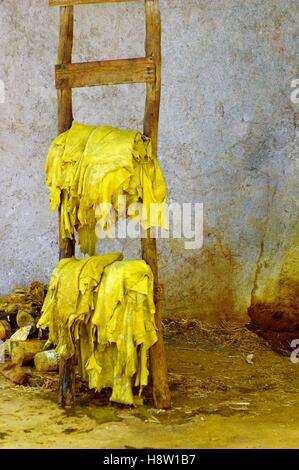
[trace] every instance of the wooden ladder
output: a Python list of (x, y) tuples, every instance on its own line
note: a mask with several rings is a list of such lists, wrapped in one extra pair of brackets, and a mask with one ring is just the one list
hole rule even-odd
[[(82, 63), (72, 63), (74, 16), (74, 6), (82, 4), (113, 3), (138, 0), (49, 0), (49, 6), (60, 6), (60, 28), (58, 58), (55, 72), (56, 86), (58, 93), (58, 134), (70, 129), (73, 120), (72, 101), (72, 88), (94, 86), (136, 83), (146, 83), (146, 99), (144, 123), (144, 134), (152, 139), (153, 150), (157, 155), (158, 139), (158, 130), (161, 88), (161, 22), (159, 4), (159, 0), (143, 0), (145, 5), (146, 28), (145, 57), (141, 58), (99, 61)], [(163, 339), (160, 303), (164, 297), (164, 290), (158, 279), (158, 267), (156, 239), (150, 237), (150, 230), (141, 238), (142, 250), (142, 257), (150, 266), (153, 272), (155, 280), (154, 292), (158, 341), (150, 350), (150, 369), (154, 402), (157, 408), (166, 409), (171, 407), (171, 401), (168, 383), (166, 359)], [(63, 405), (69, 400), (74, 401), (74, 369), (72, 360), (67, 361), (61, 361), (60, 372), (60, 401)], [(75, 243), (71, 240), (62, 240), (59, 229), (59, 238), (60, 258), (72, 257), (75, 252)]]

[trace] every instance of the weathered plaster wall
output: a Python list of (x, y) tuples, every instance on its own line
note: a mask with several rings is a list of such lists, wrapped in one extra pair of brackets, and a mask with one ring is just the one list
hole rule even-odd
[[(292, 0), (161, 0), (164, 62), (160, 133), (159, 156), (168, 183), (171, 202), (204, 202), (204, 246), (202, 250), (184, 250), (184, 240), (160, 241), (160, 277), (166, 286), (165, 314), (203, 318), (210, 321), (222, 318), (239, 318), (246, 321), (246, 311), (251, 302), (275, 302), (281, 278), (287, 278), (291, 262), (292, 292), (288, 288), (283, 295), (288, 297), (297, 288), (299, 263), (296, 241), (298, 237), (298, 185), (299, 157), (296, 145), (299, 106), (290, 101), (290, 81), (298, 75), (298, 34), (299, 16), (298, 1)], [(5, 83), (6, 95), (4, 104), (0, 104), (0, 153), (1, 247), (0, 294), (6, 294), (15, 284), (26, 284), (35, 279), (48, 280), (57, 259), (57, 235), (56, 216), (49, 215), (48, 198), (43, 171), (47, 149), (56, 131), (56, 97), (53, 78), (53, 68), (56, 58), (58, 24), (58, 10), (47, 8), (47, 0), (1, 0), (0, 5), (0, 77)], [(143, 5), (127, 4), (77, 7), (74, 57), (75, 61), (138, 56), (143, 54), (144, 30)], [(86, 122), (142, 129), (144, 86), (137, 85), (75, 91), (75, 118)], [(114, 243), (115, 248), (122, 246), (130, 258), (138, 248), (137, 242)], [(287, 253), (293, 253), (290, 262)]]

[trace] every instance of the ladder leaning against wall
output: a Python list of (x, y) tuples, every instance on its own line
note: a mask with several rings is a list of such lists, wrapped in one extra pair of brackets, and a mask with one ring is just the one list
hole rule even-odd
[[(83, 63), (72, 63), (74, 16), (74, 6), (82, 4), (133, 2), (139, 0), (49, 0), (49, 6), (60, 6), (60, 29), (57, 64), (55, 72), (56, 86), (58, 93), (58, 134), (70, 129), (73, 120), (72, 101), (72, 88), (123, 84), (146, 83), (146, 98), (144, 124), (144, 134), (152, 139), (153, 152), (157, 153), (159, 116), (161, 88), (161, 22), (159, 4), (159, 0), (143, 0), (145, 5), (146, 30), (145, 57), (130, 59), (109, 60)], [(157, 408), (168, 409), (171, 405), (171, 401), (168, 383), (166, 359), (163, 338), (160, 304), (164, 296), (163, 286), (159, 284), (156, 239), (150, 237), (149, 231), (141, 238), (142, 252), (142, 257), (149, 265), (153, 272), (155, 281), (154, 288), (154, 297), (156, 309), (156, 321), (158, 341), (150, 350), (150, 370), (154, 402)], [(63, 405), (74, 399), (75, 374), (73, 360), (71, 359), (66, 361), (62, 360), (60, 366), (60, 384), (59, 389), (60, 401)], [(60, 259), (71, 257), (75, 254), (75, 243), (71, 240), (62, 240), (59, 228), (59, 237)]]

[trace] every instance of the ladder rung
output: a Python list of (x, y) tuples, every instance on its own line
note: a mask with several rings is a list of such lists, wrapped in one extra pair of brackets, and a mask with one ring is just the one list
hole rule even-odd
[(123, 59), (92, 62), (68, 64), (62, 64), (56, 65), (56, 89), (73, 88), (88, 86), (110, 85), (136, 83), (149, 83), (155, 81), (155, 75), (156, 71), (154, 62), (152, 57), (144, 57), (146, 58)]
[(83, 4), (112, 3), (121, 2), (125, 2), (140, 1), (138, 0), (49, 0), (49, 6), (71, 6)]

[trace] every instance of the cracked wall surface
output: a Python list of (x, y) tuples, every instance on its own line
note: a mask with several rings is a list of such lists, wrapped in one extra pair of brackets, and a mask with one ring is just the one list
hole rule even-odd
[[(163, 28), (163, 78), (160, 127), (159, 158), (168, 184), (170, 202), (200, 202), (204, 204), (204, 247), (200, 250), (185, 250), (184, 240), (160, 240), (159, 245), (160, 277), (166, 288), (164, 315), (201, 318), (211, 322), (221, 319), (238, 319), (246, 322), (249, 304), (292, 304), (291, 315), (295, 322), (299, 315), (294, 297), (298, 291), (298, 180), (299, 162), (298, 147), (299, 105), (291, 101), (291, 81), (298, 76), (298, 35), (299, 13), (296, 0), (161, 0)], [(14, 285), (27, 284), (36, 279), (47, 282), (57, 259), (57, 217), (49, 213), (48, 194), (44, 181), (44, 163), (48, 147), (56, 132), (56, 94), (54, 86), (54, 72), (58, 35), (58, 8), (48, 8), (46, 0), (0, 1), (0, 79), (5, 83), (5, 102), (1, 104), (0, 139), (1, 170), (0, 175), (1, 254), (0, 295), (6, 294)], [(145, 32), (142, 2), (124, 4), (76, 6), (74, 61), (142, 56)], [(93, 124), (108, 124), (121, 127), (142, 129), (145, 93), (143, 85), (119, 86), (75, 90), (74, 95), (75, 119)], [(101, 251), (123, 249), (129, 259), (140, 255), (138, 241), (101, 242)]]

